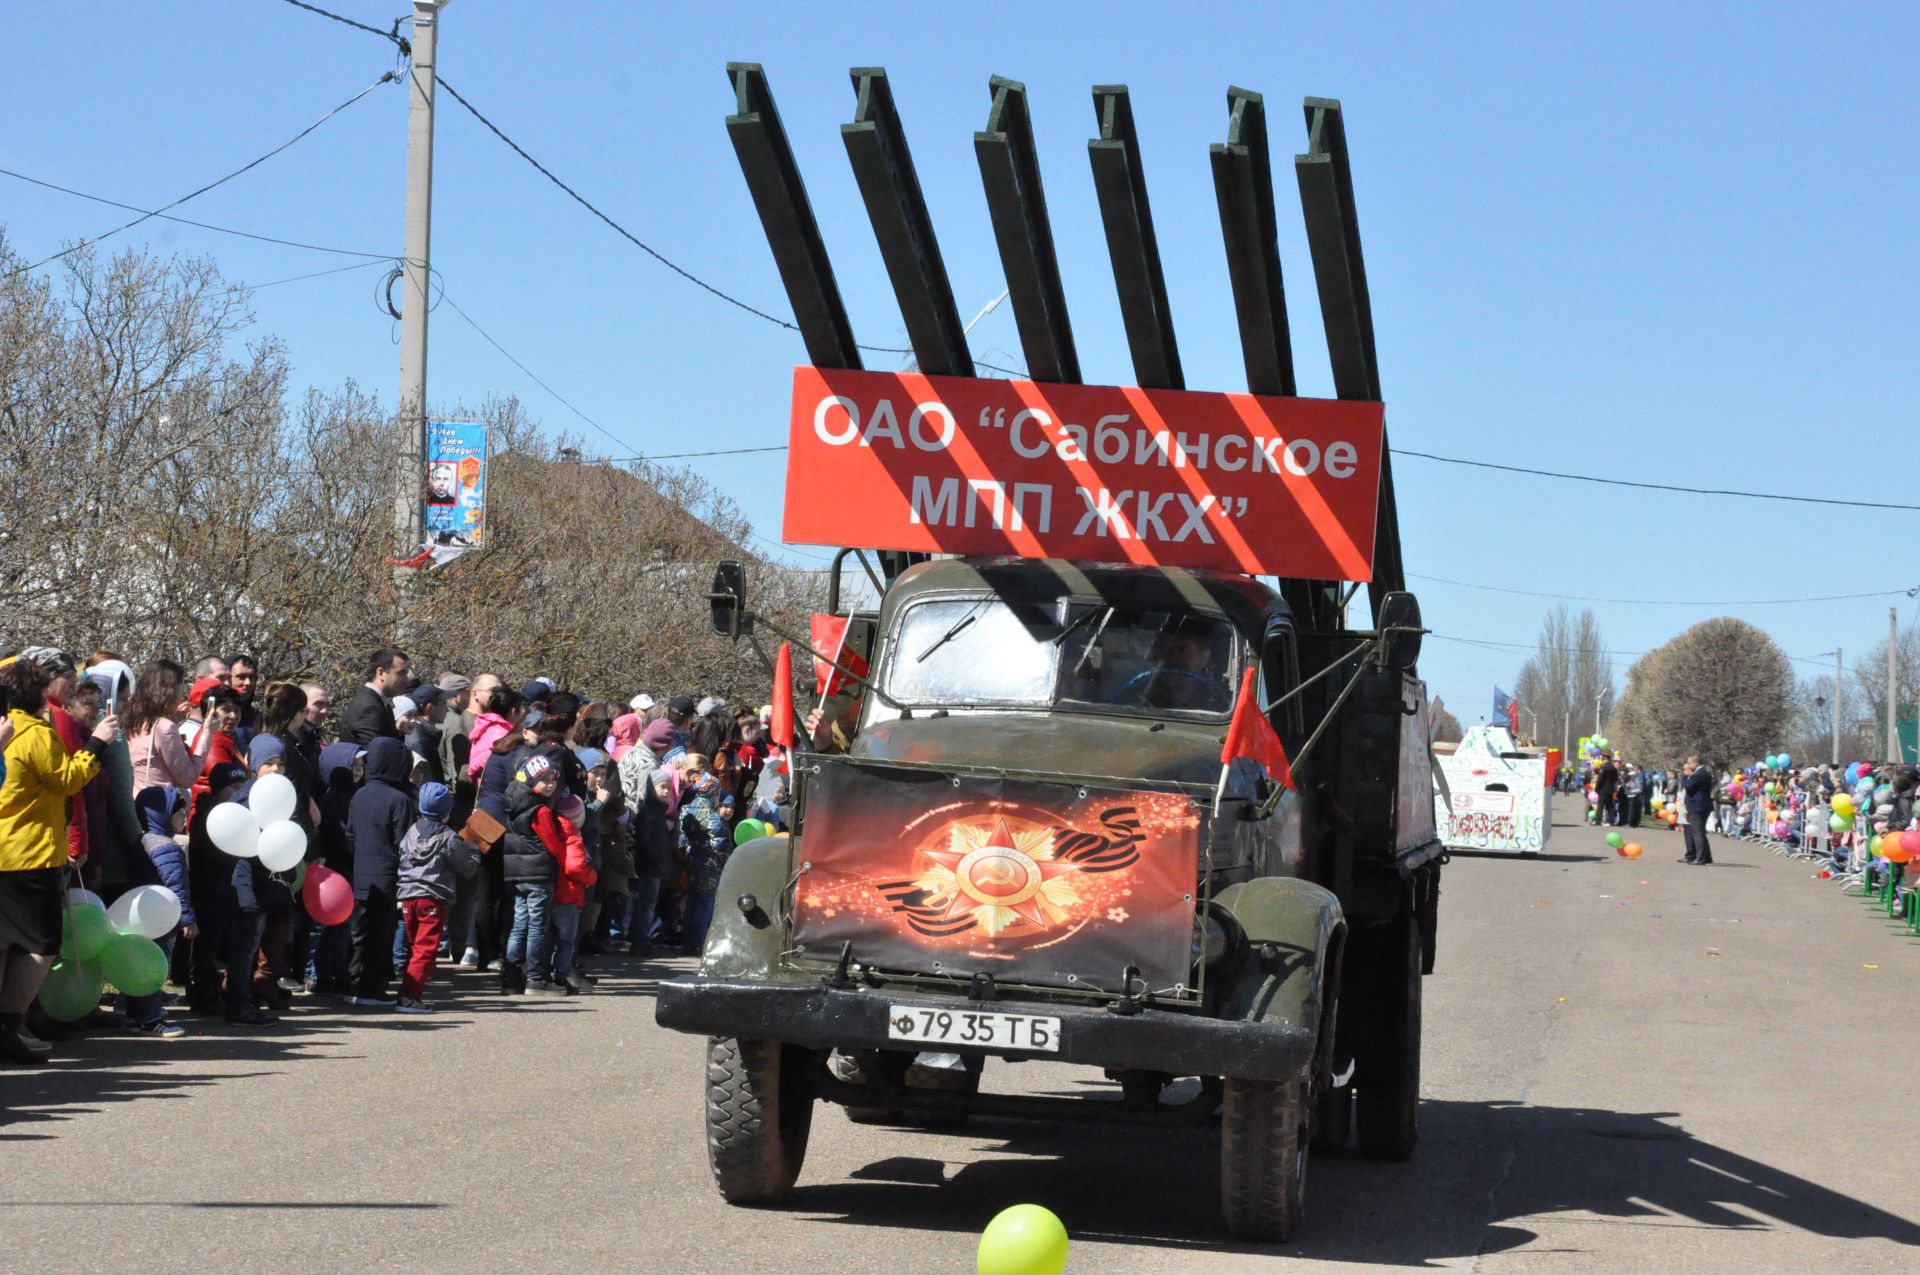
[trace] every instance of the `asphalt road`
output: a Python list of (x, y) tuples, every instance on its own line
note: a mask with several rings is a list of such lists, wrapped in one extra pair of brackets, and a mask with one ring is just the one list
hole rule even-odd
[[(1920, 947), (1799, 865), (1720, 842), (1714, 869), (1679, 866), (1679, 834), (1646, 830), (1643, 860), (1614, 858), (1591, 829), (1561, 824), (1541, 859), (1456, 858), (1445, 877), (1438, 970), (1428, 981), (1422, 1143), (1408, 1165), (1316, 1157), (1304, 1235), (1279, 1252), (1233, 1245), (1216, 1221), (1216, 1145), (1212, 1133), (994, 1123), (951, 1134), (854, 1126), (831, 1107), (817, 1113), (809, 1161), (789, 1205), (778, 1212), (727, 1209), (711, 1190), (701, 1137), (701, 1043), (653, 1027), (651, 986), (686, 963), (603, 959), (599, 994), (555, 1003), (491, 997), (479, 976), (453, 975), (438, 1016), (416, 1020), (303, 1004), (272, 1034), (237, 1035), (215, 1024), (178, 1043), (96, 1036), (37, 1071), (0, 1070), (0, 1271), (495, 1270), (817, 1271), (833, 1275), (970, 1272), (978, 1229), (1002, 1206), (1032, 1200), (1054, 1207), (1074, 1235), (1069, 1272), (1212, 1272), (1426, 1266), (1495, 1271), (1715, 1272), (1920, 1270), (1920, 1154), (1913, 1099)], [(1029, 1065), (988, 1070), (989, 1087), (1058, 1093), (1095, 1078), (1067, 1068)]]

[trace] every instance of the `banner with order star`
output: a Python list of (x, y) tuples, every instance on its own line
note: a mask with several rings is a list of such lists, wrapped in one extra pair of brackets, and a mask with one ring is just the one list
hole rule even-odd
[(985, 971), (997, 980), (1119, 991), (1123, 967), (1135, 965), (1152, 990), (1164, 992), (1188, 983), (1201, 819), (1194, 801), (1181, 794), (942, 775), (826, 760), (810, 786), (794, 907), (794, 941), (811, 956), (834, 956), (850, 941), (855, 962), (880, 969), (966, 976)]

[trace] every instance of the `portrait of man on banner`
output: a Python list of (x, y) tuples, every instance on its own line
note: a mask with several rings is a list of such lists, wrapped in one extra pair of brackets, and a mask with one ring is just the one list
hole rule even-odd
[(480, 546), (484, 541), (487, 444), (485, 424), (474, 422), (433, 422), (428, 425), (423, 492), (423, 523), (429, 547), (466, 549)]

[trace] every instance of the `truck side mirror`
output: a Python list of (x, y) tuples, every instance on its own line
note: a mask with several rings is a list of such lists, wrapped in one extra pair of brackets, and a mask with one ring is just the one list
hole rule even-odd
[(749, 626), (746, 608), (746, 576), (744, 564), (735, 560), (724, 560), (716, 568), (708, 597), (713, 628), (716, 634), (737, 640)]
[(1377, 627), (1385, 636), (1386, 663), (1391, 668), (1402, 671), (1410, 669), (1416, 665), (1422, 646), (1423, 628), (1420, 609), (1416, 596), (1406, 592), (1388, 592), (1382, 600)]

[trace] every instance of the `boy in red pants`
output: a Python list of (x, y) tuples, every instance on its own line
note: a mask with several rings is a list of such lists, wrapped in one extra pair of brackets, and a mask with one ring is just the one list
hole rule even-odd
[(454, 898), (457, 878), (473, 876), (479, 865), (479, 852), (445, 823), (453, 808), (453, 792), (444, 784), (428, 781), (419, 791), (419, 818), (407, 831), (400, 852), (398, 898), (408, 940), (409, 955), (397, 1008), (400, 1013), (421, 1014), (432, 1012), (424, 1000), (425, 987), (435, 970), (447, 913)]

